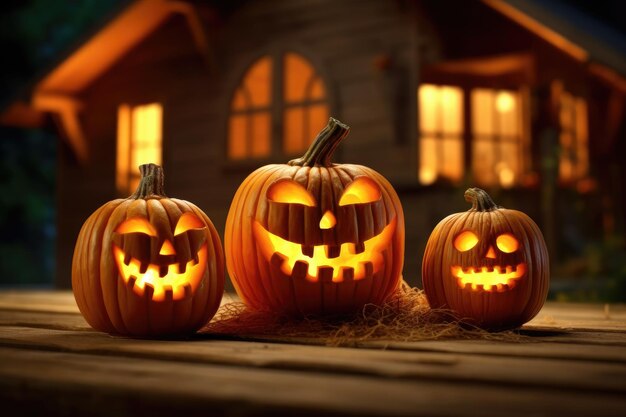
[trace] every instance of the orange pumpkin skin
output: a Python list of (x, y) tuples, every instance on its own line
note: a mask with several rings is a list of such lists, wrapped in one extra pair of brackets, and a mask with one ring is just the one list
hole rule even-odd
[(224, 282), (224, 268), (223, 251), (217, 231), (207, 216), (198, 208), (187, 201), (167, 198), (163, 191), (163, 175), (161, 167), (149, 163), (140, 167), (142, 178), (137, 190), (130, 198), (114, 200), (103, 205), (85, 221), (78, 236), (72, 264), (72, 287), (77, 304), (86, 321), (95, 329), (113, 334), (144, 337), (190, 334), (205, 325), (217, 311), (223, 294)]
[(331, 163), (330, 159), (337, 145), (347, 135), (348, 127), (331, 118), (329, 124), (318, 136), (304, 156), (288, 163), (264, 166), (249, 175), (236, 192), (226, 221), (225, 242), (227, 269), (238, 294), (250, 308), (297, 315), (324, 315), (355, 312), (368, 303), (381, 304), (397, 287), (401, 278), (404, 249), (404, 219), (400, 201), (392, 187), (380, 174), (365, 166)]
[(448, 216), (436, 226), (427, 243), (422, 266), (423, 287), (432, 308), (444, 308), (453, 310), (461, 320), (489, 330), (501, 330), (519, 327), (537, 314), (545, 301), (549, 287), (549, 262), (547, 249), (541, 232), (536, 224), (525, 213), (496, 206), (486, 192), (476, 187), (466, 191), (465, 198), (474, 205), (469, 211)]

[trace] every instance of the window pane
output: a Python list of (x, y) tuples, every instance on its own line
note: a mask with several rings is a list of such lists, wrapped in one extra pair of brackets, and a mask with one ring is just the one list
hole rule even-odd
[(587, 108), (585, 100), (578, 98), (575, 103), (576, 109), (575, 113), (576, 121), (576, 138), (577, 170), (577, 176), (582, 179), (588, 175), (589, 162), (588, 151), (588, 136), (587, 113)]
[(316, 77), (311, 87), (309, 99), (324, 99), (325, 97), (325, 89), (324, 85), (322, 81), (319, 77)]
[(437, 142), (435, 138), (425, 136), (420, 139), (420, 158), (419, 179), (420, 183), (427, 185), (435, 182), (438, 176), (437, 159), (438, 161), (436, 146)]
[(130, 106), (126, 105), (121, 105), (118, 110), (117, 148), (116, 165), (116, 184), (117, 190), (121, 193), (125, 193), (128, 188), (130, 156), (131, 114)]
[(242, 86), (236, 90), (236, 91), (233, 97), (233, 99), (231, 105), (231, 109), (234, 110), (244, 110), (250, 106), (246, 99)]
[(495, 168), (499, 185), (505, 188), (509, 188), (513, 186), (518, 179), (518, 175), (521, 171), (520, 166), (520, 159), (519, 155), (520, 149), (518, 143), (504, 142), (500, 146), (500, 151), (499, 155), (500, 159)]
[(440, 88), (440, 95), (439, 99), (440, 103), (440, 117), (442, 121), (441, 132), (447, 134), (460, 134), (463, 130), (463, 124), (462, 101), (463, 94), (461, 88), (445, 86)]
[(247, 141), (246, 119), (250, 116), (242, 115), (234, 115), (230, 117), (229, 124), (228, 154), (230, 159), (241, 159), (246, 157), (247, 152), (246, 139)]
[(476, 182), (482, 185), (493, 185), (497, 183), (494, 170), (496, 163), (495, 156), (497, 154), (492, 141), (488, 139), (475, 137), (473, 143), (473, 154), (472, 158), (473, 172)]
[(456, 182), (462, 178), (464, 166), (463, 161), (463, 143), (461, 139), (463, 128), (463, 91), (458, 87), (424, 84), (418, 89), (419, 111), (419, 128), (421, 136), (420, 145), (420, 158), (419, 179), (422, 184), (429, 184), (433, 182), (440, 176)]
[(445, 138), (441, 141), (442, 147), (443, 159), (440, 170), (441, 175), (450, 180), (457, 181), (462, 179), (464, 170), (462, 142), (461, 138)]
[(250, 105), (253, 107), (262, 107), (269, 106), (271, 101), (271, 90), (272, 62), (270, 56), (266, 56), (259, 59), (249, 70), (244, 78), (244, 82), (243, 83), (250, 96)]
[(299, 106), (299, 107), (290, 108), (286, 109), (284, 113), (283, 146), (284, 152), (288, 154), (295, 154), (301, 151), (305, 140), (304, 135), (304, 129), (305, 117), (304, 108)]
[(495, 108), (498, 115), (498, 129), (500, 134), (506, 136), (512, 136), (516, 137), (520, 135), (518, 124), (518, 111), (517, 96), (515, 93), (507, 91), (501, 91), (496, 94)]
[(305, 136), (302, 151), (306, 150), (316, 137), (319, 132), (325, 127), (329, 119), (329, 110), (327, 105), (321, 104), (316, 105), (312, 105), (308, 107), (308, 132)]
[(494, 104), (493, 91), (485, 89), (474, 89), (471, 94), (472, 112), (472, 130), (475, 135), (490, 135), (494, 133), (494, 110), (493, 112)]
[(118, 110), (118, 116), (116, 170), (116, 185), (119, 193), (126, 193), (135, 189), (140, 176), (138, 170), (139, 165), (150, 163), (161, 164), (162, 156), (162, 106), (159, 102), (132, 107), (125, 104), (120, 106)]
[(252, 140), (250, 152), (252, 157), (265, 157), (270, 155), (270, 144), (271, 130), (270, 115), (270, 111), (264, 111), (262, 112), (254, 113), (250, 116), (252, 124), (251, 127), (251, 134)]
[(301, 56), (295, 53), (290, 52), (285, 54), (284, 59), (284, 97), (286, 102), (296, 102), (303, 101), (308, 98), (306, 95), (306, 89), (310, 80), (311, 80), (314, 75), (314, 71), (311, 65)]
[(438, 121), (437, 116), (439, 96), (438, 91), (438, 87), (433, 85), (425, 84), (420, 86), (418, 94), (419, 106), (419, 129), (421, 133), (434, 133), (438, 131), (439, 122)]

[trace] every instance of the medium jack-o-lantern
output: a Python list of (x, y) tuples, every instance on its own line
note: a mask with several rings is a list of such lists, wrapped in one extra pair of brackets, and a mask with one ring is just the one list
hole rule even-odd
[(404, 247), (404, 219), (400, 202), (393, 188), (380, 174), (365, 166), (330, 163), (333, 152), (348, 132), (348, 127), (331, 118), (304, 156), (286, 164), (265, 166), (252, 173), (240, 186), (233, 200), (226, 222), (225, 241), (227, 268), (238, 294), (251, 308), (307, 315), (352, 313), (367, 303), (382, 303), (397, 287), (401, 277)]
[(153, 164), (140, 166), (142, 176), (138, 189), (131, 197), (112, 201), (104, 205), (87, 219), (78, 235), (72, 266), (72, 284), (76, 301), (81, 312), (89, 324), (96, 329), (115, 334), (142, 336), (154, 336), (182, 334), (194, 331), (206, 324), (215, 313), (223, 296), (224, 276), (223, 252), (218, 234), (208, 217), (194, 205), (182, 200), (166, 198), (163, 189), (163, 173), (161, 167)]
[(546, 246), (538, 226), (525, 213), (498, 207), (486, 192), (477, 188), (470, 188), (465, 193), (466, 200), (472, 203), (472, 208), (467, 212), (450, 215), (438, 224), (429, 238), (423, 259), (422, 272), (423, 285), (431, 307), (453, 309), (461, 319), (484, 328), (497, 330), (517, 327), (530, 320), (539, 312), (547, 296), (549, 284), (549, 262)]

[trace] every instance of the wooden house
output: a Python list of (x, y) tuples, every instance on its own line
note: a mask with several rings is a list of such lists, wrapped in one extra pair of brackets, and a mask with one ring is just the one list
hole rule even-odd
[(432, 227), (447, 214), (469, 208), (463, 200), (463, 189), (474, 185), (487, 189), (502, 206), (524, 210), (541, 225), (555, 261), (577, 252), (583, 242), (623, 233), (626, 214), (624, 111), (626, 63), (622, 44), (603, 34), (606, 29), (570, 10), (565, 13), (548, 2), (517, 0), (433, 1), (421, 0), (249, 0), (217, 1), (139, 0), (132, 2), (35, 82), (27, 95), (15, 100), (1, 115), (4, 124), (54, 129), (59, 135), (57, 285), (69, 286), (73, 246), (83, 220), (106, 201), (129, 194), (137, 182), (137, 164), (150, 160), (164, 165), (168, 195), (196, 202), (222, 231), (231, 199), (240, 182), (257, 167), (272, 162), (285, 162), (302, 152), (331, 114), (351, 126), (351, 135), (341, 146), (337, 161), (365, 164), (384, 174), (395, 185), (404, 205), (407, 230), (405, 278), (417, 285), (423, 249)]

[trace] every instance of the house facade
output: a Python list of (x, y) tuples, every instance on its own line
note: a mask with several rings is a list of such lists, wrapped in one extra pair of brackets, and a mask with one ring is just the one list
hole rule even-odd
[(462, 192), (471, 185), (487, 189), (500, 205), (525, 211), (542, 227), (554, 261), (566, 259), (590, 241), (624, 233), (626, 172), (619, 156), (625, 154), (624, 122), (625, 58), (594, 40), (581, 28), (574, 30), (533, 2), (489, 0), (466, 2), (351, 0), (300, 0), (205, 2), (138, 0), (130, 5), (36, 83), (29, 98), (4, 111), (5, 124), (51, 126), (59, 132), (57, 285), (69, 287), (73, 246), (83, 221), (104, 202), (129, 195), (136, 183), (139, 163), (158, 162), (165, 168), (167, 195), (195, 202), (222, 232), (233, 193), (245, 177), (260, 165), (285, 162), (301, 154), (331, 114), (351, 126), (351, 133), (338, 150), (336, 162), (358, 163), (372, 167), (387, 177), (398, 191), (406, 216), (405, 280), (419, 285), (422, 253), (431, 230), (446, 215), (468, 209)]

